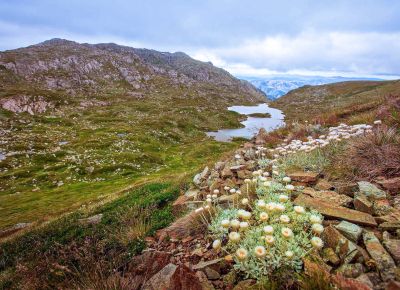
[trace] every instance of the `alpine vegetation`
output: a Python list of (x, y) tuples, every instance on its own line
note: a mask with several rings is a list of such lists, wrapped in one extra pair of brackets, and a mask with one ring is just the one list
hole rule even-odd
[[(207, 224), (210, 235), (213, 240), (212, 247), (222, 255), (232, 257), (235, 263), (234, 268), (243, 273), (245, 277), (260, 280), (266, 277), (277, 279), (277, 273), (281, 278), (288, 274), (301, 271), (303, 266), (302, 259), (314, 252), (322, 249), (323, 243), (320, 236), (324, 230), (322, 223), (323, 217), (315, 210), (307, 210), (303, 207), (294, 205), (291, 200), (295, 187), (291, 184), (291, 179), (278, 171), (276, 166), (277, 160), (270, 160), (260, 155), (268, 149), (260, 147), (259, 162), (263, 168), (252, 172), (253, 178), (245, 180), (241, 190), (227, 187), (223, 190), (236, 194), (234, 199), (224, 203), (218, 197), (219, 191), (215, 190), (214, 195), (207, 195), (204, 206), (197, 209), (197, 213), (201, 213), (202, 219)], [(265, 167), (266, 163), (271, 166)]]

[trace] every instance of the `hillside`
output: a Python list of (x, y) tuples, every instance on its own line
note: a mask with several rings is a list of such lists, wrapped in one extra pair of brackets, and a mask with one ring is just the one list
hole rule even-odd
[(206, 131), (239, 126), (239, 115), (225, 109), (231, 104), (251, 104), (265, 101), (265, 95), (246, 82), (236, 79), (227, 72), (212, 65), (194, 60), (183, 53), (167, 53), (126, 47), (113, 44), (83, 44), (61, 39), (53, 39), (36, 45), (0, 53), (0, 154), (0, 229), (9, 227), (21, 222), (29, 224), (50, 219), (90, 202), (99, 202), (137, 183), (155, 178), (162, 179), (188, 174), (200, 166), (232, 148), (235, 144), (220, 144), (205, 136)]
[[(291, 91), (280, 98), (274, 101), (271, 105), (276, 107), (284, 111), (287, 119), (294, 120), (311, 120), (316, 117), (328, 119), (334, 118), (343, 114), (352, 115), (347, 117), (355, 118), (358, 117), (362, 118), (366, 116), (367, 120), (382, 102), (384, 98), (393, 95), (400, 95), (400, 80), (394, 81), (356, 81), (342, 82), (324, 85), (314, 86), (305, 86)], [(354, 122), (359, 121), (354, 118)]]

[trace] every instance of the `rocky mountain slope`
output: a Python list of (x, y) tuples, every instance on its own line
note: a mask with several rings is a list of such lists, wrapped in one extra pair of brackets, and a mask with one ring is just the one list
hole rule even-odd
[(149, 95), (159, 89), (159, 82), (173, 86), (197, 87), (202, 85), (217, 86), (221, 89), (237, 93), (229, 97), (224, 101), (243, 102), (255, 102), (265, 101), (265, 95), (246, 81), (238, 80), (225, 71), (215, 67), (211, 64), (197, 61), (180, 52), (174, 53), (159, 52), (152, 50), (131, 48), (114, 44), (81, 44), (71, 41), (60, 39), (53, 39), (36, 45), (0, 53), (0, 86), (2, 98), (22, 96), (26, 97), (42, 95), (46, 100), (85, 95), (103, 97), (110, 94), (138, 98)]
[(273, 102), (272, 105), (284, 111), (288, 119), (312, 120), (315, 116), (340, 114), (345, 111), (349, 114), (354, 116), (358, 114), (369, 114), (381, 104), (384, 98), (393, 95), (400, 95), (400, 80), (392, 81), (354, 81), (342, 82), (324, 85), (312, 86), (305, 86), (291, 91)]

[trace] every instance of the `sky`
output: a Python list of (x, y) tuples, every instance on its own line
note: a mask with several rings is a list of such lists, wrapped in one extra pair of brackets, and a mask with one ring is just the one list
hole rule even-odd
[(259, 76), (288, 74), (307, 75), (363, 77), (400, 78), (400, 0), (281, 0), (277, 1), (237, 0), (142, 0), (70, 0), (66, 1), (54, 0), (0, 0), (0, 50), (4, 50), (27, 46), (53, 38), (60, 38), (89, 43), (111, 42), (136, 47), (141, 47), (173, 52), (182, 51), (199, 60), (210, 61), (237, 76)]

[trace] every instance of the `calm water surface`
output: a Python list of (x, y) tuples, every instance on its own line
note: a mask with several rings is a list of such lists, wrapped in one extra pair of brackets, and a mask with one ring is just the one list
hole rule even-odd
[(274, 108), (270, 108), (267, 104), (260, 104), (256, 106), (232, 106), (227, 109), (233, 111), (246, 115), (257, 113), (269, 113), (271, 116), (271, 118), (261, 118), (249, 117), (244, 121), (240, 122), (246, 127), (235, 129), (222, 129), (215, 132), (208, 132), (207, 135), (214, 137), (218, 141), (228, 142), (234, 137), (242, 137), (248, 139), (252, 138), (261, 128), (265, 128), (267, 131), (271, 131), (279, 127), (284, 125), (284, 117), (283, 112), (279, 110)]

